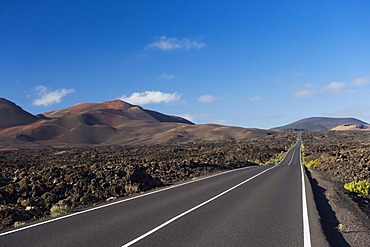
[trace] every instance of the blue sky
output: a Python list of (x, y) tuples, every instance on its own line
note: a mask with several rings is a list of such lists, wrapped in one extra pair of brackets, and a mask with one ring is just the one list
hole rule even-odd
[(85, 1), (44, 1), (0, 0), (0, 96), (9, 99), (34, 114), (67, 107), (82, 102), (101, 102), (119, 98), (141, 106), (168, 114), (185, 116), (196, 123), (218, 123), (236, 126), (266, 128), (282, 125), (308, 116), (356, 117), (370, 123), (370, 0), (283, 1), (266, 0), (244, 1), (163, 1), (159, 0)]

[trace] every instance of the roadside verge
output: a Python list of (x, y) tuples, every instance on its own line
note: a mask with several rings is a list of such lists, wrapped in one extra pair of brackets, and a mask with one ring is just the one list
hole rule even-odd
[[(311, 192), (316, 206), (313, 210), (317, 210), (319, 217), (319, 222), (326, 239), (330, 246), (358, 246), (356, 247), (368, 246), (370, 233), (370, 221), (367, 217), (349, 197), (341, 187), (342, 185), (337, 182), (331, 180), (329, 176), (321, 172), (314, 169), (309, 170), (305, 168), (308, 179), (312, 188)], [(313, 246), (323, 246), (321, 245), (317, 245), (313, 244)]]

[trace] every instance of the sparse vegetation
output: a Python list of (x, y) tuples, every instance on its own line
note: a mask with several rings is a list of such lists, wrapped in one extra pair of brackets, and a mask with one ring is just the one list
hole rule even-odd
[(254, 163), (260, 165), (263, 163), (258, 159), (256, 159), (252, 162), (250, 163)]
[(357, 194), (362, 196), (369, 197), (370, 185), (370, 184), (368, 181), (364, 180), (360, 181), (355, 181), (348, 183), (344, 184), (344, 188), (349, 191), (352, 192), (357, 193)]
[(303, 146), (303, 142), (300, 149), (301, 151), (301, 153), (302, 165), (306, 166), (308, 168), (314, 167), (316, 168), (319, 164), (320, 166), (321, 161), (319, 159), (315, 159), (308, 161), (307, 160), (306, 153), (306, 149), (304, 145)]
[(305, 161), (320, 160), (320, 165), (316, 166), (316, 169), (324, 172), (332, 176), (337, 181), (343, 183), (349, 183), (353, 181), (361, 181), (363, 180), (370, 181), (370, 132), (352, 132), (345, 131), (341, 132), (335, 131), (318, 131), (316, 132), (302, 132), (302, 138), (304, 141), (304, 146), (302, 154), (302, 160), (305, 156)]
[(286, 152), (282, 151), (277, 155), (277, 156), (269, 160), (264, 164), (267, 165), (276, 165), (278, 164), (284, 159)]
[(56, 204), (51, 207), (50, 212), (51, 217), (56, 217), (60, 215), (65, 214), (71, 211), (70, 207), (69, 207), (66, 205), (60, 205)]
[(314, 159), (316, 160), (312, 160), (308, 162), (306, 162), (305, 166), (308, 168), (314, 167), (314, 168), (318, 167), (319, 164), (320, 166), (321, 161), (318, 159)]
[(339, 223), (337, 228), (339, 232), (343, 232), (344, 228), (344, 225), (340, 223)]
[(303, 142), (300, 148), (301, 152), (301, 154), (302, 164), (305, 165), (306, 165), (307, 161), (306, 159), (305, 146), (304, 147)]

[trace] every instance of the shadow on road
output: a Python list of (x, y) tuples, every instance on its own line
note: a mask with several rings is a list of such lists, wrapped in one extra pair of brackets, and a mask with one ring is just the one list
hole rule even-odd
[(326, 238), (330, 245), (330, 246), (347, 247), (351, 247), (346, 241), (343, 236), (338, 230), (339, 221), (337, 219), (335, 213), (332, 209), (330, 205), (328, 200), (325, 195), (325, 189), (319, 186), (317, 180), (312, 177), (310, 172), (308, 170), (307, 175), (311, 184), (312, 190), (313, 190), (314, 198), (320, 218), (320, 222)]

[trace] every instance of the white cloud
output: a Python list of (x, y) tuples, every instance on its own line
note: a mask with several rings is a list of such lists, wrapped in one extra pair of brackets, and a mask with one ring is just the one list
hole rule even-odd
[(39, 98), (35, 99), (33, 103), (34, 105), (39, 106), (48, 106), (56, 103), (60, 103), (62, 98), (67, 95), (74, 92), (76, 90), (72, 89), (65, 89), (65, 88), (54, 90), (56, 91), (51, 91), (46, 87), (42, 85), (36, 87), (37, 94), (39, 95)]
[(220, 120), (216, 120), (215, 123), (221, 125), (223, 125), (227, 123), (227, 121), (223, 119), (218, 119)]
[(327, 93), (328, 92), (338, 94), (354, 94), (364, 92), (364, 91), (359, 89), (359, 87), (363, 87), (369, 84), (370, 84), (370, 79), (361, 77), (357, 77), (359, 78), (355, 78), (352, 82), (342, 82), (334, 81), (320, 87), (313, 85), (315, 84), (296, 85), (291, 88), (294, 92), (294, 96), (298, 98), (304, 98), (313, 96), (316, 94), (320, 94), (325, 92)]
[(175, 77), (175, 75), (173, 75), (164, 73), (160, 75), (159, 78), (163, 80), (173, 80)]
[(357, 78), (352, 81), (352, 85), (357, 86), (364, 86), (370, 83), (370, 80), (367, 78)]
[(341, 82), (332, 82), (327, 85), (323, 88), (324, 90), (329, 91), (335, 93), (358, 93), (358, 87), (362, 87), (365, 86), (370, 83), (370, 81), (368, 78), (364, 78), (358, 77), (360, 78), (356, 78), (351, 82), (347, 83)]
[(187, 119), (194, 122), (195, 121), (207, 122), (207, 123), (211, 121), (210, 119), (212, 118), (212, 114), (208, 113), (202, 113), (198, 114), (194, 113), (182, 113), (184, 114), (179, 114), (179, 116)]
[(248, 100), (251, 102), (259, 102), (263, 100), (263, 97), (257, 95), (252, 97)]
[(143, 92), (136, 92), (131, 95), (127, 98), (124, 94), (120, 99), (122, 100), (135, 105), (142, 105), (149, 104), (168, 103), (180, 100), (181, 96), (176, 93), (165, 93), (158, 91), (147, 91)]
[(186, 113), (182, 113), (184, 114), (180, 114), (179, 116), (186, 119), (190, 121), (193, 121), (195, 117), (193, 115)]
[(314, 91), (315, 90), (309, 89), (304, 89), (300, 90), (296, 92), (295, 93), (295, 97), (296, 97), (300, 98), (313, 96), (315, 94)]
[(196, 49), (201, 49), (205, 47), (205, 43), (198, 41), (190, 40), (186, 38), (182, 39), (175, 38), (171, 38), (164, 36), (162, 36), (159, 38), (154, 42), (148, 45), (149, 49), (150, 48), (156, 49), (164, 51), (183, 50)]
[(310, 84), (306, 84), (302, 85), (296, 85), (292, 88), (294, 92), (294, 96), (298, 98), (302, 98), (309, 97), (315, 95), (315, 89), (314, 85)]
[(330, 83), (326, 86), (323, 88), (326, 90), (336, 93), (342, 92), (346, 87), (347, 86), (346, 83), (340, 82), (332, 82)]
[(214, 96), (210, 95), (203, 95), (198, 98), (198, 102), (203, 103), (210, 103), (215, 101), (218, 99)]

